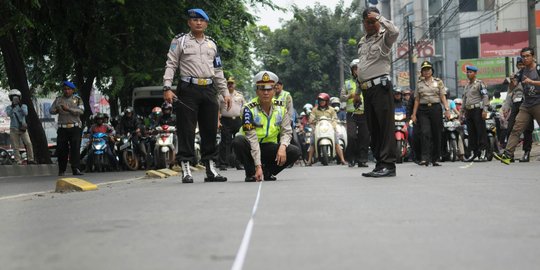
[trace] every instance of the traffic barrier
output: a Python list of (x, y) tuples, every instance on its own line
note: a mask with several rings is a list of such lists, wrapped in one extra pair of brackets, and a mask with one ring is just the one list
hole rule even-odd
[(56, 187), (55, 192), (61, 192), (82, 191), (86, 191), (97, 190), (97, 185), (94, 184), (78, 178), (61, 178), (63, 179), (59, 179), (56, 183)]

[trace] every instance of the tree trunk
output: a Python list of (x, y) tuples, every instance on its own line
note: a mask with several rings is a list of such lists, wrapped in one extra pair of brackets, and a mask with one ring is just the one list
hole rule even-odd
[(31, 139), (34, 152), (34, 158), (37, 163), (42, 164), (52, 164), (48, 147), (47, 138), (33, 104), (27, 80), (27, 76), (23, 59), (16, 44), (15, 35), (11, 32), (4, 35), (0, 36), (0, 46), (3, 56), (5, 68), (7, 74), (9, 87), (19, 89), (22, 95), (22, 102), (28, 106), (28, 117), (27, 115), (28, 131)]

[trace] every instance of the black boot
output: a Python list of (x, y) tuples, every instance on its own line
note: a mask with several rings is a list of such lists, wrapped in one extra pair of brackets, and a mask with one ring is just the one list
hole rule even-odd
[(72, 168), (73, 175), (83, 175), (83, 173), (77, 168)]
[(530, 151), (525, 151), (522, 157), (519, 161), (520, 162), (529, 162), (530, 158)]
[(187, 161), (183, 161), (181, 162), (182, 174), (182, 183), (193, 183), (193, 179), (190, 168), (190, 163)]
[(206, 172), (207, 176), (204, 180), (206, 182), (223, 182), (227, 181), (227, 178), (223, 176), (219, 175), (215, 167), (215, 162), (212, 160), (208, 160), (210, 161), (205, 161)]

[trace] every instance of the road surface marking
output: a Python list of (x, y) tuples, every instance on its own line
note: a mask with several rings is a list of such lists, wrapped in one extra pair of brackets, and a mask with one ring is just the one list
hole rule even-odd
[(251, 216), (246, 227), (241, 244), (239, 248), (232, 267), (231, 270), (241, 270), (243, 267), (248, 249), (253, 228), (254, 224), (254, 218), (258, 207), (262, 186), (263, 181), (261, 181), (259, 185), (257, 194), (255, 202), (252, 211)]
[(470, 163), (464, 166), (460, 166), (459, 168), (464, 169), (466, 169), (472, 166), (474, 162), (470, 162)]

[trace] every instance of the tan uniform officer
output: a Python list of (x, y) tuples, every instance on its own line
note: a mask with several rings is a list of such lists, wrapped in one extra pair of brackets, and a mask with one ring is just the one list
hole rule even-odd
[(276, 175), (288, 166), (294, 163), (301, 155), (300, 149), (294, 145), (290, 144), (292, 131), (291, 124), (291, 120), (282, 102), (273, 99), (275, 92), (274, 86), (279, 79), (277, 75), (269, 71), (262, 71), (254, 76), (257, 97), (244, 106), (241, 133), (244, 135), (237, 135), (233, 141), (233, 148), (237, 158), (244, 164), (246, 176), (245, 181), (250, 182), (265, 180), (266, 181), (272, 181), (276, 180)]
[(449, 105), (446, 99), (446, 90), (442, 80), (433, 76), (433, 69), (432, 64), (428, 61), (424, 61), (421, 66), (421, 72), (422, 76), (417, 84), (413, 110), (411, 118), (414, 122), (419, 124), (420, 130), (415, 134), (420, 134), (421, 138), (421, 155), (419, 165), (427, 166), (431, 162), (433, 166), (440, 166), (440, 162), (443, 121), (442, 117), (443, 113), (443, 107), (446, 118), (450, 117)]
[(80, 117), (84, 112), (84, 107), (82, 99), (78, 96), (72, 95), (77, 87), (72, 82), (64, 81), (63, 84), (63, 96), (57, 97), (51, 106), (50, 111), (51, 114), (58, 114), (57, 145), (57, 149), (59, 172), (59, 176), (63, 176), (67, 167), (68, 153), (73, 175), (82, 175), (79, 169), (80, 163), (80, 148), (82, 125)]
[(396, 144), (394, 134), (394, 108), (392, 91), (393, 86), (388, 75), (391, 68), (391, 49), (398, 37), (399, 31), (397, 27), (389, 20), (383, 17), (376, 7), (368, 7), (362, 12), (363, 24), (366, 35), (362, 37), (358, 45), (358, 53), (359, 57), (358, 70), (358, 81), (364, 97), (364, 111), (366, 115), (371, 137), (371, 147), (373, 155), (377, 162), (373, 171), (368, 173), (363, 173), (362, 176), (367, 177), (381, 177), (396, 176), (396, 170), (395, 166), (396, 158)]
[[(209, 18), (203, 10), (199, 9), (188, 9), (190, 33), (176, 36), (171, 43), (167, 58), (165, 73), (163, 77), (164, 93), (164, 100), (170, 103), (177, 102), (177, 127), (182, 127), (178, 130), (179, 148), (177, 159), (182, 167), (182, 183), (192, 183), (193, 179), (190, 169), (190, 163), (195, 164), (195, 152), (194, 148), (195, 130), (198, 122), (201, 139), (201, 159), (206, 168), (206, 175), (205, 182), (222, 182), (228, 179), (218, 174), (215, 167), (215, 161), (218, 157), (216, 142), (219, 106), (217, 98), (217, 91), (222, 95), (227, 106), (227, 110), (230, 109), (230, 95), (227, 89), (217, 45), (212, 39), (204, 34), (209, 22)], [(172, 91), (171, 87), (176, 69), (180, 69), (180, 84), (175, 95)]]
[(469, 162), (478, 157), (477, 161), (486, 161), (487, 135), (485, 120), (487, 116), (489, 107), (489, 99), (486, 85), (481, 81), (476, 78), (478, 68), (474, 66), (467, 66), (466, 68), (469, 81), (464, 90), (463, 97), (463, 104), (461, 108), (460, 114), (465, 116), (469, 137), (468, 139), (471, 156), (467, 157), (465, 161)]
[(220, 109), (220, 117), (219, 124), (221, 132), (221, 139), (219, 147), (219, 166), (220, 170), (226, 170), (228, 166), (232, 166), (238, 169), (243, 169), (240, 163), (236, 163), (228, 164), (231, 156), (232, 150), (231, 146), (233, 138), (240, 128), (242, 124), (241, 118), (243, 106), (246, 104), (244, 97), (240, 92), (236, 90), (236, 85), (233, 77), (229, 77), (227, 81), (227, 86), (232, 101), (230, 110), (227, 110), (227, 105), (224, 101), (223, 97), (219, 95)]

